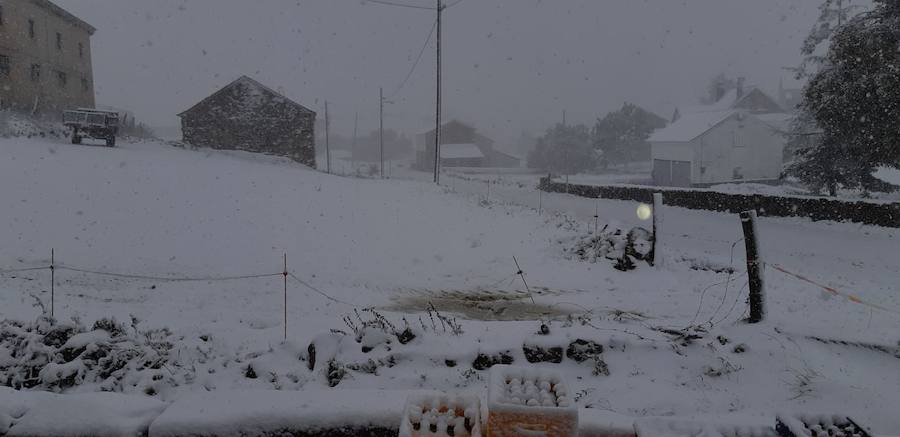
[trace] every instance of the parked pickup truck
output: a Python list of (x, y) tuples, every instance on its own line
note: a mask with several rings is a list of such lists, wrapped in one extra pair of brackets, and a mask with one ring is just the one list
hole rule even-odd
[(72, 129), (71, 144), (81, 144), (82, 138), (86, 137), (91, 138), (105, 140), (107, 146), (114, 147), (116, 143), (116, 135), (118, 131), (119, 123), (119, 116), (117, 112), (83, 108), (79, 108), (75, 110), (67, 110), (63, 112), (63, 124)]

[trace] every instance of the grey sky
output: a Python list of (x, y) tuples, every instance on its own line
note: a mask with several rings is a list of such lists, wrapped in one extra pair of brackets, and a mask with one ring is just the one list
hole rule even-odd
[[(674, 105), (695, 103), (707, 80), (719, 71), (746, 76), (749, 82), (773, 91), (786, 74), (781, 67), (798, 64), (800, 43), (817, 17), (817, 0), (464, 0), (445, 13), (445, 118), (458, 117), (503, 140), (518, 136), (523, 129), (538, 132), (560, 118), (564, 108), (571, 122), (590, 122), (628, 99), (668, 117)], [(99, 28), (92, 41), (98, 102), (132, 110), (152, 125), (177, 125), (176, 114), (240, 75), (246, 73), (320, 113), (327, 98), (335, 131), (352, 132), (354, 110), (360, 110), (361, 131), (377, 127), (378, 86), (391, 95), (406, 75), (434, 22), (433, 11), (385, 6), (357, 0), (55, 0), (59, 4)], [(432, 42), (415, 73), (388, 109), (387, 125), (414, 134), (433, 123), (435, 57)], [(433, 6), (432, 0), (395, 0), (406, 3)]]

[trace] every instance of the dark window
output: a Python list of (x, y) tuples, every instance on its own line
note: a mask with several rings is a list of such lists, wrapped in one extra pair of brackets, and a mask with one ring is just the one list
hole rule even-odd
[(39, 64), (32, 64), (31, 67), (31, 80), (35, 82), (36, 82), (40, 81), (41, 75), (41, 65)]
[(3, 5), (0, 5), (0, 25), (3, 25), (4, 23)]
[(56, 34), (56, 46), (58, 50), (61, 50), (62, 48), (62, 34), (58, 32)]
[(79, 57), (82, 58), (84, 57), (84, 47), (83, 43), (79, 43)]
[(0, 55), (0, 75), (7, 76), (10, 74), (10, 60), (9, 56), (5, 55)]
[(32, 18), (28, 20), (29, 32), (29, 38), (34, 39), (36, 35), (35, 28), (35, 22)]
[(735, 167), (733, 171), (733, 179), (735, 180), (739, 180), (744, 178), (744, 176), (743, 171), (741, 167)]
[(87, 79), (86, 78), (82, 78), (81, 81), (82, 90), (86, 92), (89, 91), (89, 83)]
[(60, 87), (65, 88), (67, 84), (67, 74), (64, 72), (58, 71), (57, 73), (58, 83)]

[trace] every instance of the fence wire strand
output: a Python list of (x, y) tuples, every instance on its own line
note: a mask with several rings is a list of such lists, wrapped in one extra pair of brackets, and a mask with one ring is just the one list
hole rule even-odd
[(0, 274), (4, 274), (17, 273), (34, 271), (43, 270), (48, 270), (52, 267), (48, 266), (43, 266), (41, 267), (24, 268), (14, 269), (8, 269), (0, 270)]
[(55, 269), (89, 274), (127, 279), (134, 279), (173, 282), (196, 282), (227, 281), (271, 277), (280, 276), (284, 273), (259, 274), (249, 275), (221, 276), (186, 277), (168, 276), (158, 276), (138, 274), (131, 274), (112, 272), (107, 272), (87, 269), (66, 265), (57, 265)]
[(305, 287), (330, 300), (334, 302), (354, 307), (360, 307), (358, 305), (335, 298), (322, 291), (316, 287), (303, 280), (291, 272), (288, 272), (288, 275), (293, 279)]

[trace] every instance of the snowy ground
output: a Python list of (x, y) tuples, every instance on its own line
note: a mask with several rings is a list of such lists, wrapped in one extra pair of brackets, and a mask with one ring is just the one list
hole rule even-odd
[[(521, 365), (523, 343), (559, 344), (585, 337), (604, 344), (609, 376), (593, 376), (590, 363), (544, 364), (565, 371), (581, 407), (633, 416), (768, 414), (781, 409), (847, 412), (883, 433), (900, 431), (896, 408), (900, 400), (900, 358), (891, 353), (809, 340), (807, 335), (900, 348), (900, 315), (833, 298), (825, 299), (820, 289), (767, 269), (769, 319), (757, 327), (737, 323), (746, 309), (740, 224), (734, 215), (666, 208), (663, 229), (666, 263), (659, 269), (642, 264), (633, 272), (619, 272), (606, 260), (590, 263), (569, 259), (565, 251), (580, 236), (593, 232), (595, 211), (601, 227), (650, 227), (635, 216), (635, 202), (593, 200), (535, 191), (534, 183), (488, 183), (445, 176), (443, 188), (426, 183), (428, 176), (397, 166), (388, 181), (338, 177), (310, 171), (286, 160), (243, 153), (182, 150), (148, 141), (112, 149), (35, 140), (0, 139), (0, 270), (45, 266), (53, 247), (57, 263), (86, 270), (154, 276), (233, 276), (280, 273), (285, 252), (290, 271), (335, 299), (362, 307), (378, 307), (395, 324), (405, 316), (419, 336), (407, 346), (373, 352), (397, 359), (396, 366), (379, 368), (376, 375), (353, 371), (335, 389), (434, 389), (484, 392), (486, 374), (469, 369), (474, 356), (508, 350)], [(168, 327), (190, 345), (209, 335), (204, 355), (217, 358), (192, 362), (195, 374), (178, 387), (155, 395), (168, 402), (194, 391), (244, 389), (322, 390), (328, 381), (301, 362), (310, 341), (332, 329), (351, 330), (341, 319), (356, 307), (326, 299), (293, 280), (288, 282), (288, 343), (282, 344), (283, 281), (279, 276), (225, 281), (175, 282), (116, 277), (57, 270), (55, 312), (60, 320), (76, 316), (88, 324), (101, 317), (140, 318), (144, 327)], [(900, 267), (895, 261), (900, 230), (797, 219), (762, 218), (759, 225), (765, 260), (894, 310), (900, 309)], [(40, 314), (31, 295), (49, 301), (49, 271), (0, 274), (0, 319), (34, 320)], [(424, 308), (430, 300), (450, 315), (452, 300), (495, 302), (482, 311), (460, 311), (461, 336), (433, 329)], [(680, 328), (705, 323), (710, 333), (686, 346), (650, 327)], [(540, 311), (531, 311), (512, 256), (521, 264)], [(344, 359), (367, 359), (350, 339), (337, 346)], [(552, 319), (550, 337), (536, 337), (542, 310)], [(733, 266), (738, 272), (731, 276), (704, 269)], [(246, 378), (248, 363), (267, 376)], [(638, 320), (615, 310), (641, 312)], [(441, 365), (446, 359), (460, 363), (455, 367)], [(564, 314), (574, 314), (569, 328)], [(472, 318), (525, 320), (486, 321)]]

